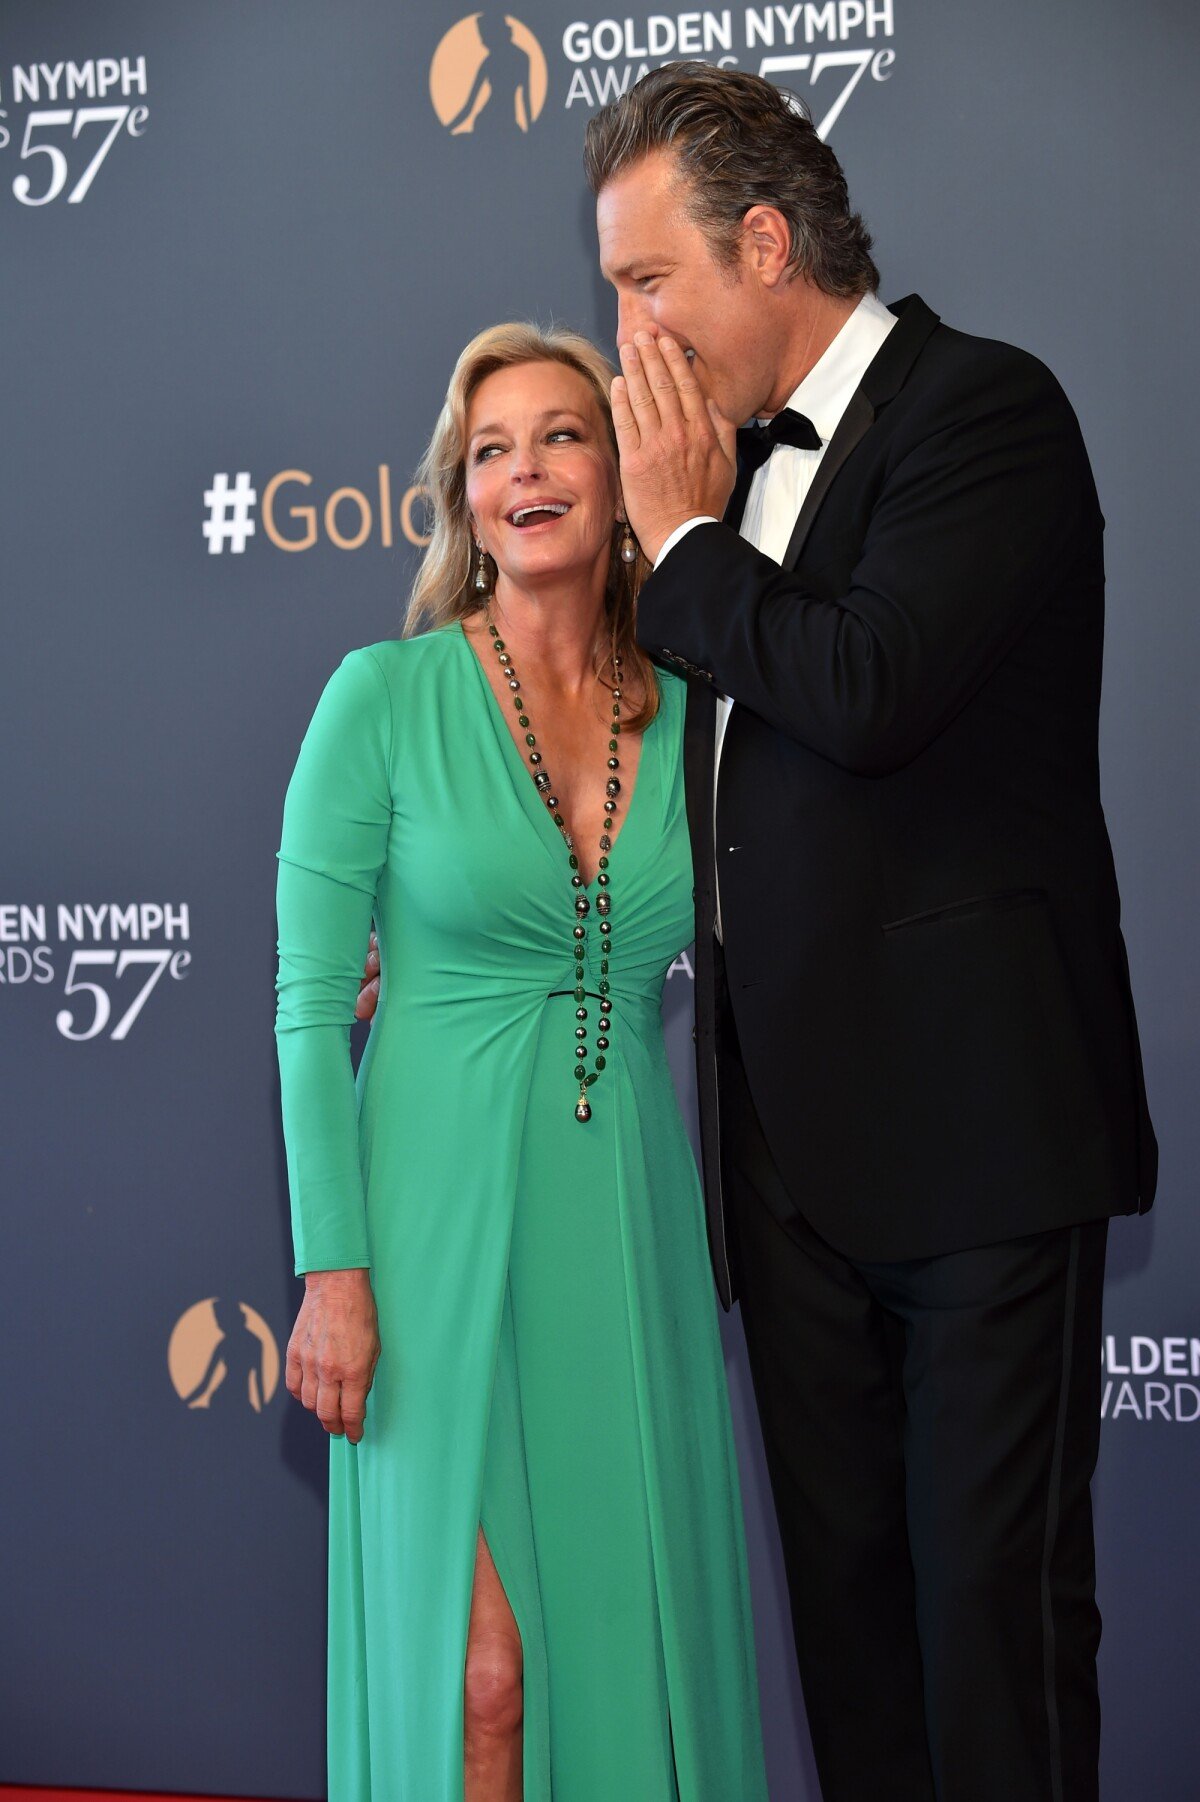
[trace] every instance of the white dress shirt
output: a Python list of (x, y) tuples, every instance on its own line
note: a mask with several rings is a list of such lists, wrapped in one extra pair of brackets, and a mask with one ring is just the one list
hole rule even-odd
[[(786, 445), (776, 446), (766, 463), (753, 476), (739, 533), (760, 552), (782, 564), (795, 524), (825, 450), (865, 372), (898, 319), (872, 294), (865, 294), (840, 331), (785, 404), (810, 419), (822, 441), (818, 450), (805, 450)], [(718, 695), (715, 728), (713, 805), (715, 834), (716, 793), (722, 746), (734, 697)], [(710, 516), (697, 516), (678, 527), (665, 542), (656, 561), (656, 568), (687, 532), (700, 523), (715, 523)], [(718, 890), (716, 920), (717, 938), (722, 937)]]

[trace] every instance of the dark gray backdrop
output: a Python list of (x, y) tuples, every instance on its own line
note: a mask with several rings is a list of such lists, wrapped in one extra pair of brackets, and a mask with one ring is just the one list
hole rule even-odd
[[(610, 344), (615, 312), (597, 276), (578, 151), (591, 95), (641, 66), (602, 14), (522, 0), (518, 17), (545, 59), (545, 106), (523, 124), (500, 81), (469, 133), (447, 131), (430, 97), (436, 48), (443, 114), (465, 97), (476, 30), (458, 8), (292, 0), (163, 7), (5, 1), (0, 10), (0, 521), (4, 603), (0, 632), (0, 1012), (5, 1120), (0, 1140), (6, 1371), (0, 1780), (315, 1797), (323, 1791), (323, 1442), (280, 1387), (266, 1403), (232, 1353), (258, 1319), (282, 1348), (296, 1301), (287, 1243), (272, 1034), (274, 848), (285, 781), (315, 696), (346, 648), (394, 633), (414, 556), (398, 512), (458, 348), (478, 328), (508, 316), (558, 317)], [(1197, 1793), (1195, 1512), (1200, 1372), (1196, 1213), (1196, 623), (1193, 603), (1197, 16), (1182, 3), (849, 0), (801, 8), (760, 9), (752, 48), (745, 9), (667, 17), (678, 49), (708, 24), (711, 55), (809, 57), (775, 76), (808, 96), (819, 121), (857, 76), (830, 134), (876, 237), (886, 298), (917, 290), (953, 324), (1021, 342), (1054, 368), (1080, 411), (1107, 515), (1110, 588), (1102, 765), (1164, 1175), (1156, 1214), (1113, 1229), (1106, 1416), (1097, 1498), (1102, 1582), (1105, 1794), (1113, 1802), (1183, 1802)], [(816, 1802), (737, 1316), (725, 1334), (746, 1490), (773, 1795)], [(255, 490), (254, 535), (212, 551), (202, 528), (215, 476)], [(330, 496), (349, 486), (371, 503), (371, 532), (357, 549), (339, 548), (322, 517)], [(215, 1297), (231, 1372), (201, 1408), (179, 1398), (166, 1355), (177, 1320), (176, 1378), (187, 1396), (218, 1337)], [(672, 1056), (690, 1107), (687, 972), (667, 990)], [(303, 539), (314, 506), (316, 542), (288, 551), (267, 533), (267, 483), (291, 469), (274, 502), (274, 537)], [(345, 544), (366, 524), (352, 494), (328, 516)], [(393, 492), (389, 533), (378, 519), (381, 464)], [(649, 4), (629, 24), (633, 52), (647, 44)], [(486, 41), (507, 41), (499, 9), (487, 11)]]

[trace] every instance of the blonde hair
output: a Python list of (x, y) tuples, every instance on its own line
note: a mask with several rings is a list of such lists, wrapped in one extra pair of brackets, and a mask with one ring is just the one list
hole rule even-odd
[[(478, 334), (459, 355), (434, 432), (415, 475), (428, 496), (431, 536), (408, 599), (403, 626), (404, 637), (466, 617), (482, 609), (483, 599), (474, 587), (475, 555), (467, 498), (466, 472), (467, 416), (471, 400), (484, 379), (499, 370), (543, 362), (556, 362), (582, 375), (593, 392), (606, 427), (614, 465), (618, 457), (609, 399), (609, 385), (615, 372), (598, 348), (581, 335), (557, 326), (546, 328), (520, 322), (497, 325)], [(597, 676), (610, 672), (613, 649), (623, 658), (626, 685), (640, 695), (642, 704), (625, 718), (626, 728), (644, 730), (658, 709), (658, 689), (651, 661), (634, 639), (637, 594), (651, 567), (639, 549), (635, 563), (627, 564), (619, 555), (624, 527), (614, 521), (605, 599), (608, 643), (597, 647)]]

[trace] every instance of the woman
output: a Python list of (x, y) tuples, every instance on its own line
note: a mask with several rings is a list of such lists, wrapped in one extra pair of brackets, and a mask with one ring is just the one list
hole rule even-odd
[[(621, 512), (605, 359), (575, 335), (506, 325), (484, 333), (461, 354), (422, 472), (434, 501), (434, 533), (412, 596), (404, 639), (351, 653), (324, 690), (287, 793), (279, 875), (279, 1053), (298, 1268), (308, 1279), (288, 1358), (288, 1384), (335, 1435), (331, 1462), (329, 1747), (331, 1802), (400, 1797), (409, 1802), (761, 1802), (765, 1794), (740, 1504), (698, 1185), (666, 1062), (659, 1009), (666, 969), (692, 936), (691, 867), (681, 784), (682, 684), (655, 671), (632, 641), (639, 554)], [(383, 987), (355, 1098), (346, 1041), (371, 917), (382, 947)]]

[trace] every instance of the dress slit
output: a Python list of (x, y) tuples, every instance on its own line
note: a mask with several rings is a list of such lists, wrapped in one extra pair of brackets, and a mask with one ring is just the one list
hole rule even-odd
[(507, 1274), (486, 1432), (479, 1513), (479, 1523), (519, 1634), (522, 1651), (523, 1717), (523, 1783), (526, 1802), (551, 1802), (548, 1684), (545, 1639), (540, 1606), (515, 1352), (510, 1278)]

